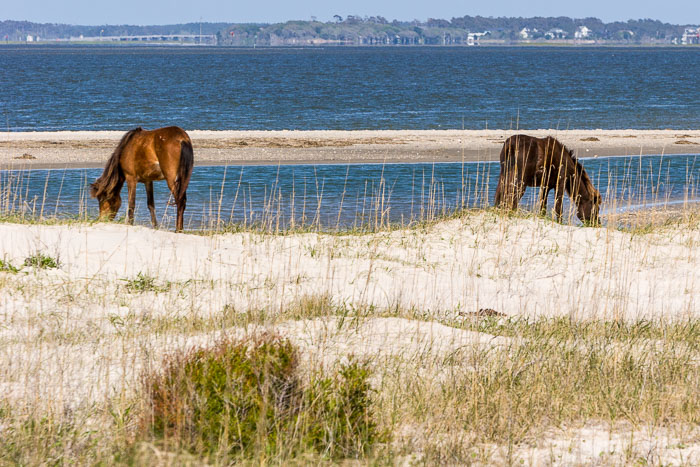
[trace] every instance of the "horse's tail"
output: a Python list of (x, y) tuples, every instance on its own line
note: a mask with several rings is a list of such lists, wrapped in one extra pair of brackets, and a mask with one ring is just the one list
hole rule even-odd
[(181, 143), (181, 149), (180, 158), (176, 181), (175, 182), (175, 193), (176, 199), (180, 200), (184, 199), (193, 168), (193, 148), (190, 140), (183, 140)]
[(113, 192), (120, 183), (125, 179), (119, 162), (123, 151), (134, 135), (142, 131), (141, 126), (127, 132), (123, 137), (107, 162), (104, 170), (102, 174), (90, 187), (90, 193), (91, 197), (96, 198), (104, 194)]
[(508, 183), (506, 179), (509, 174), (509, 164), (513, 164), (514, 156), (513, 146), (515, 143), (514, 137), (512, 136), (506, 139), (501, 149), (499, 157), (500, 163), (500, 171), (494, 201), (494, 206), (498, 207), (504, 204)]
[(510, 145), (512, 144), (511, 139), (513, 137), (510, 137), (505, 140), (500, 153), (500, 162), (501, 164), (505, 163), (506, 160), (511, 151)]
[(501, 164), (507, 163), (511, 165), (515, 165), (516, 158), (518, 154), (518, 147), (522, 145), (525, 137), (527, 136), (523, 135), (513, 135), (506, 139), (502, 147), (500, 155), (500, 160)]

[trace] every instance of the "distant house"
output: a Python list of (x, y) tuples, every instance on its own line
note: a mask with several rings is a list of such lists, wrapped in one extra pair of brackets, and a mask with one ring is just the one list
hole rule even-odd
[(27, 35), (26, 40), (26, 42), (34, 42), (34, 37), (31, 35)]
[(467, 40), (467, 45), (471, 46), (478, 45), (479, 45), (480, 38), (487, 35), (489, 35), (492, 33), (489, 31), (483, 31), (485, 32), (477, 33), (468, 33)]
[(584, 25), (578, 27), (574, 34), (575, 39), (584, 39), (589, 37), (591, 32), (591, 30)]
[(524, 27), (519, 33), (520, 38), (523, 39), (527, 39), (532, 37), (532, 33), (536, 31), (537, 30), (534, 31), (529, 28)]
[(700, 44), (700, 28), (686, 28), (681, 38), (681, 44), (687, 45), (692, 44)]
[(553, 28), (555, 29), (551, 29), (545, 33), (545, 39), (565, 39), (567, 36), (567, 32), (559, 28)]

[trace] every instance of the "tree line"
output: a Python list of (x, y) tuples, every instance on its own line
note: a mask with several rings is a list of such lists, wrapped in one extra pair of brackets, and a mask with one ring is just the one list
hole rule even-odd
[(547, 31), (558, 30), (557, 38), (573, 39), (578, 29), (585, 26), (588, 31), (586, 38), (601, 41), (616, 41), (636, 43), (667, 43), (681, 36), (687, 26), (671, 24), (649, 19), (643, 19), (605, 23), (598, 18), (540, 17), (525, 18), (519, 17), (501, 17), (465, 16), (448, 19), (435, 19), (406, 21), (388, 20), (381, 16), (362, 17), (353, 15), (345, 17), (336, 14), (331, 21), (319, 21), (315, 18), (277, 23), (193, 23), (148, 26), (118, 25), (87, 26), (7, 20), (0, 22), (0, 39), (7, 41), (24, 41), (29, 36), (50, 40), (83, 36), (88, 37), (111, 36), (188, 34), (205, 34), (216, 35), (218, 45), (247, 46), (319, 45), (327, 44), (346, 45), (435, 45), (466, 44), (473, 33), (486, 33), (478, 40), (508, 43), (523, 40), (522, 31), (526, 28), (529, 32), (529, 39), (544, 40), (548, 38)]

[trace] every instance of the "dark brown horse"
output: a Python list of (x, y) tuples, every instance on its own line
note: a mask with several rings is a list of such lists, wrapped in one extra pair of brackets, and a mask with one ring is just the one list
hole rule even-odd
[(148, 131), (139, 127), (125, 133), (106, 165), (102, 175), (91, 186), (90, 195), (99, 200), (99, 218), (113, 220), (121, 205), (120, 193), (125, 180), (128, 188), (128, 199), (127, 222), (133, 224), (137, 182), (144, 183), (147, 195), (147, 202), (153, 226), (157, 228), (152, 181), (165, 180), (171, 192), (177, 207), (176, 231), (183, 231), (183, 216), (187, 201), (186, 193), (193, 167), (193, 150), (191, 140), (185, 131), (178, 127), (172, 126)]
[(594, 186), (580, 162), (574, 156), (573, 152), (553, 137), (537, 138), (525, 135), (513, 135), (506, 140), (500, 154), (500, 173), (495, 198), (495, 205), (516, 210), (527, 186), (539, 188), (540, 210), (546, 214), (548, 193), (555, 189), (555, 202), (554, 211), (557, 219), (561, 221), (563, 197), (565, 191), (577, 207), (578, 218), (583, 222), (599, 223), (598, 214), (602, 196)]

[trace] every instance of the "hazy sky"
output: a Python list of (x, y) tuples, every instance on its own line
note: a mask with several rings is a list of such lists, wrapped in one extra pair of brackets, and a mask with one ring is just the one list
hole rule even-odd
[(202, 21), (213, 22), (277, 22), (293, 19), (309, 19), (314, 16), (323, 21), (330, 20), (335, 15), (383, 16), (390, 20), (395, 19), (403, 20), (460, 17), (465, 15), (502, 16), (568, 16), (577, 18), (593, 16), (607, 21), (648, 18), (679, 24), (700, 24), (700, 2), (696, 0), (675, 0), (651, 2), (636, 0), (591, 0), (572, 2), (557, 0), (536, 1), (508, 0), (469, 1), (461, 0), (424, 1), (406, 0), (265, 0), (245, 1), (221, 0), (0, 0), (0, 19), (27, 20), (36, 22), (65, 23), (89, 25), (110, 24), (167, 24)]

